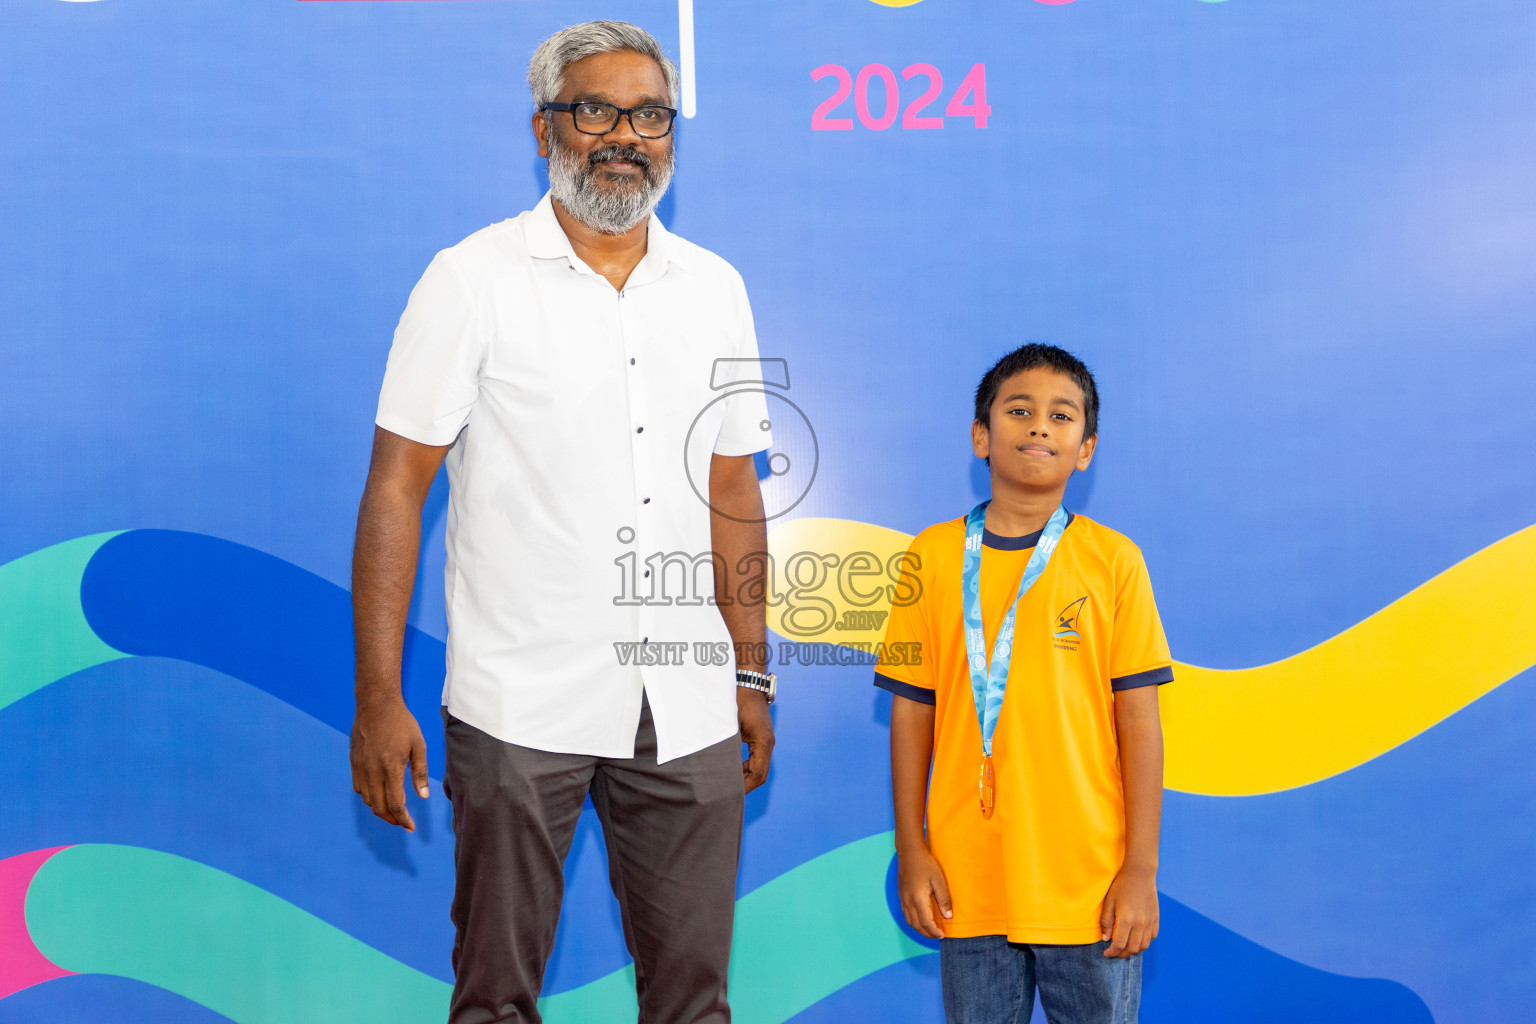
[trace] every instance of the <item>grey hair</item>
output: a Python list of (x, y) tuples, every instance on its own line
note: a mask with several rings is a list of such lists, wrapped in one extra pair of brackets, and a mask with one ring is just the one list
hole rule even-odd
[(564, 28), (541, 43), (530, 60), (527, 77), (535, 109), (555, 100), (562, 88), (565, 71), (572, 64), (589, 56), (622, 51), (634, 52), (654, 59), (663, 71), (671, 105), (676, 105), (680, 91), (678, 71), (657, 40), (646, 31), (631, 23), (616, 21), (593, 21)]

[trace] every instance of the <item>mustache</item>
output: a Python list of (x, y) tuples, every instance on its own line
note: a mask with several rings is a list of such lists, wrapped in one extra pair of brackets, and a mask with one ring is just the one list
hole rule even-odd
[(622, 161), (631, 162), (644, 169), (649, 169), (652, 161), (649, 157), (634, 147), (621, 145), (609, 145), (593, 151), (588, 158), (589, 165), (594, 167), (603, 162)]

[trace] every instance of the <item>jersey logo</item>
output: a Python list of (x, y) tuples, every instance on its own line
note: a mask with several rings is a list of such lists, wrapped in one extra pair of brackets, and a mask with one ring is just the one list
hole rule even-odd
[(1053, 630), (1054, 646), (1065, 650), (1076, 651), (1082, 639), (1078, 627), (1087, 599), (1085, 595), (1070, 603), (1057, 614)]

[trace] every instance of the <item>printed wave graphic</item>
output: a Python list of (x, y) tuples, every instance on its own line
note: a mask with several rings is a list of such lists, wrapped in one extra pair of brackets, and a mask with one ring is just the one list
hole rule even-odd
[(170, 854), (128, 846), (81, 844), (54, 853), (35, 868), (26, 893), (25, 924), (36, 952), (70, 973), (116, 975), (170, 990), (243, 1024), (290, 1024), (294, 1021), (422, 1021), (445, 1018), (449, 985), (400, 963), (266, 891), (216, 869)]
[[(0, 861), (0, 931), (6, 967), (0, 971), (0, 997), (68, 974), (109, 974), (165, 988), (243, 1024), (277, 1024), (310, 1019), (344, 1022), (439, 1020), (445, 1014), (450, 985), (409, 967), (261, 888), (193, 860), (138, 847), (98, 844), (37, 851)], [(730, 983), (739, 1019), (754, 1024), (778, 1024), (862, 976), (930, 951), (895, 928), (887, 911), (883, 880), (893, 852), (889, 832), (838, 848), (781, 876), (738, 901), (737, 927), (763, 946), (758, 955), (734, 959)], [(622, 1019), (635, 1014), (633, 969), (627, 967), (586, 985), (539, 1001), (551, 1023)]]
[[(0, 708), (72, 672), (127, 656), (169, 657), (212, 668), (256, 686), (347, 734), (351, 727), (353, 659), (349, 592), (282, 559), (231, 542), (180, 531), (139, 530), (94, 535), (55, 545), (0, 567), (0, 693)], [(437, 719), (445, 667), (444, 643), (412, 627), (407, 627), (403, 669), (404, 692), (412, 713), (428, 726), (429, 770), (435, 778), (442, 775), (443, 750), (430, 725)]]
[[(165, 656), (212, 668), (253, 685), (344, 733), (350, 727), (350, 605), (346, 591), (272, 556), (235, 544), (194, 534), (150, 530), (97, 535), (54, 546), (0, 567), (0, 592), (17, 597), (0, 609), (5, 689), (0, 690), (0, 707), (13, 702), (64, 676), (129, 656)], [(889, 835), (878, 835), (831, 851), (780, 876), (741, 899), (738, 920), (750, 922), (756, 935), (774, 935), (777, 955), (756, 958), (732, 976), (744, 1020), (780, 1022), (862, 975), (928, 951), (904, 936), (888, 914), (880, 882), (891, 855)], [(627, 968), (547, 999), (550, 1020), (592, 1020), (633, 1012), (633, 972)], [(441, 643), (418, 632), (407, 645), (407, 698), (418, 718), (430, 722), (441, 690), (443, 654)], [(238, 1013), (200, 997), (197, 988), (162, 985), (235, 1019), (265, 1020), (258, 1009)], [(819, 940), (807, 942), (802, 928), (819, 923)], [(133, 971), (102, 971), (149, 982), (161, 983)], [(435, 775), (441, 775), (441, 749), (430, 752)], [(37, 636), (57, 638), (39, 648), (24, 641)], [(429, 746), (440, 746), (429, 728)]]
[[(1297, 788), (1345, 772), (1407, 741), (1536, 663), (1536, 586), (1536, 529), (1534, 525), (1490, 545), (1331, 639), (1281, 661), (1241, 670), (1217, 670), (1176, 662), (1176, 683), (1161, 691), (1168, 788), (1201, 795), (1248, 796)], [(841, 519), (803, 518), (782, 525), (770, 533), (770, 549), (779, 572), (798, 551), (837, 554), (841, 562), (856, 552), (868, 552), (884, 566), (906, 549), (912, 537), (884, 527)], [(830, 601), (838, 621), (848, 612), (888, 611), (888, 591), (878, 601), (855, 608), (830, 576), (806, 596)], [(839, 644), (878, 642), (879, 630), (840, 630), (812, 638)], [(770, 626), (782, 633), (790, 601), (770, 610)], [(783, 579), (779, 591), (793, 588)]]
[[(1267, 666), (1222, 671), (1179, 663), (1176, 684), (1163, 693), (1168, 788), (1204, 795), (1251, 795), (1290, 789), (1347, 771), (1416, 735), (1536, 663), (1536, 642), (1527, 625), (1536, 619), (1536, 589), (1524, 584), (1536, 574), (1536, 526), (1492, 544), (1325, 643)], [(141, 530), (90, 536), (59, 544), (0, 566), (0, 620), (10, 624), (0, 639), (0, 707), (74, 671), (132, 654), (172, 657), (217, 669), (260, 687), (343, 732), (350, 727), (350, 607), (347, 591), (270, 555), (214, 538), (172, 531)], [(775, 529), (769, 542), (780, 568), (795, 551), (870, 552), (883, 563), (905, 550), (909, 535), (848, 520), (804, 518)], [(419, 721), (436, 717), (443, 673), (443, 643), (411, 627), (407, 635), (404, 675), (407, 701)], [(853, 609), (830, 581), (814, 593), (837, 611), (886, 611), (889, 602)], [(879, 630), (825, 633), (833, 643), (878, 642)], [(434, 730), (428, 729), (429, 768), (440, 776), (443, 753)], [(788, 603), (770, 610), (770, 625), (782, 634)]]
[[(68, 676), (118, 671), (112, 663), (140, 654), (201, 665), (243, 681), (335, 730), (340, 745), (349, 724), (350, 634), (346, 591), (280, 559), (214, 538), (168, 531), (133, 531), (68, 541), (0, 567), (0, 708)], [(0, 864), (0, 960), (19, 965), (7, 988), (18, 992), (71, 983), (72, 974), (107, 974), (161, 987), (240, 1022), (281, 1018), (288, 1011), (274, 988), (300, 993), (310, 981), (288, 978), (294, 970), (361, 972), (402, 994), (389, 1001), (397, 1009), (440, 998), (447, 985), (268, 890), (196, 860), (125, 844), (88, 844), (27, 854)], [(740, 898), (737, 920), (761, 954), (736, 960), (731, 981), (738, 1018), (778, 1024), (799, 1014), (810, 1020), (845, 987), (932, 952), (896, 923), (884, 886), (891, 858), (890, 833), (877, 833), (832, 849), (784, 871)], [(1312, 1020), (1428, 1020), (1417, 997), (1397, 983), (1349, 978), (1297, 964), (1251, 943), (1186, 909), (1169, 906), (1170, 925), (1180, 911), (1200, 928), (1169, 930), (1161, 946), (1171, 964), (1196, 954), (1203, 969), (1253, 981), (1252, 992), (1281, 985), (1296, 1010)], [(623, 968), (544, 1000), (550, 1021), (613, 1019), (633, 1014), (633, 971)], [(441, 644), (417, 636), (406, 683), (418, 716), (435, 712), (442, 677)], [(1238, 996), (1203, 983), (1193, 994), (1148, 980), (1149, 1015), (1161, 990), (1167, 1006), (1183, 1006), (1193, 999), (1212, 1014)], [(250, 965), (245, 980), (228, 978), (219, 963), (242, 961)], [(173, 747), (188, 739), (170, 733), (141, 740)], [(86, 818), (58, 838), (76, 840), (92, 826)], [(305, 776), (290, 781), (299, 788), (339, 782)], [(35, 733), (52, 721), (45, 713), (25, 719)], [(356, 1019), (376, 1019), (362, 995)], [(1183, 948), (1203, 934), (1211, 948)], [(1355, 1007), (1350, 1017), (1333, 1013), (1334, 1005)], [(188, 953), (206, 948), (221, 952), (201, 959)], [(352, 996), (337, 995), (340, 1015)], [(253, 936), (273, 942), (261, 953)]]
[[(139, 847), (99, 844), (42, 850), (0, 861), (0, 933), (9, 937), (0, 996), (69, 975), (112, 975), (165, 989), (242, 1024), (271, 1024), (320, 1019), (342, 1024), (441, 1019), (451, 986), (399, 963), (302, 910), (241, 879), (185, 858)], [(1165, 911), (1164, 938), (1148, 965), (1148, 1023), (1224, 1014), (1256, 1024), (1296, 1019), (1413, 1024), (1432, 1020), (1420, 1000), (1397, 983), (1330, 975), (1279, 957), (1170, 900)], [(837, 929), (847, 940), (838, 963), (807, 958), (794, 942), (769, 946), (776, 939), (822, 935), (833, 889), (849, 877), (879, 878), (878, 865), (890, 859), (889, 833), (838, 849), (743, 900), (738, 909), (739, 928), (763, 942), (764, 958), (741, 958), (734, 963), (730, 990), (742, 1021), (779, 1023), (845, 987), (839, 968), (867, 967), (861, 978), (929, 950), (902, 936), (893, 944), (864, 945), (844, 920)], [(627, 968), (580, 989), (540, 1001), (550, 1024), (623, 1019), (634, 1015), (633, 973)], [(16, 985), (20, 963), (45, 965)]]

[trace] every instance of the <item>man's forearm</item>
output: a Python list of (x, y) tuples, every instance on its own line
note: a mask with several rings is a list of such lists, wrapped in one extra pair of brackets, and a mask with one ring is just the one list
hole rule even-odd
[[(752, 593), (756, 581), (764, 571), (753, 566), (763, 566), (766, 560), (749, 557), (766, 549), (766, 531), (757, 523), (757, 537), (752, 540), (734, 538), (722, 546), (717, 538), (716, 551), (724, 565), (725, 588), (716, 592), (726, 594), (728, 599), (719, 601), (720, 611), (732, 638), (737, 668), (764, 672), (767, 668), (766, 645), (766, 608), (763, 601), (743, 600), (743, 596)], [(737, 530), (726, 530), (726, 534), (736, 534)], [(732, 524), (739, 527), (751, 524)]]
[(767, 669), (766, 644), (767, 544), (767, 533), (760, 488), (750, 457), (717, 458), (711, 474), (711, 534), (715, 563), (716, 601), (734, 643), (737, 668), (763, 672)]
[(420, 506), (408, 495), (369, 485), (360, 506), (352, 569), (352, 591), (356, 662), (356, 698), (359, 703), (401, 699), (400, 675), (405, 627), (416, 571), (420, 538)]

